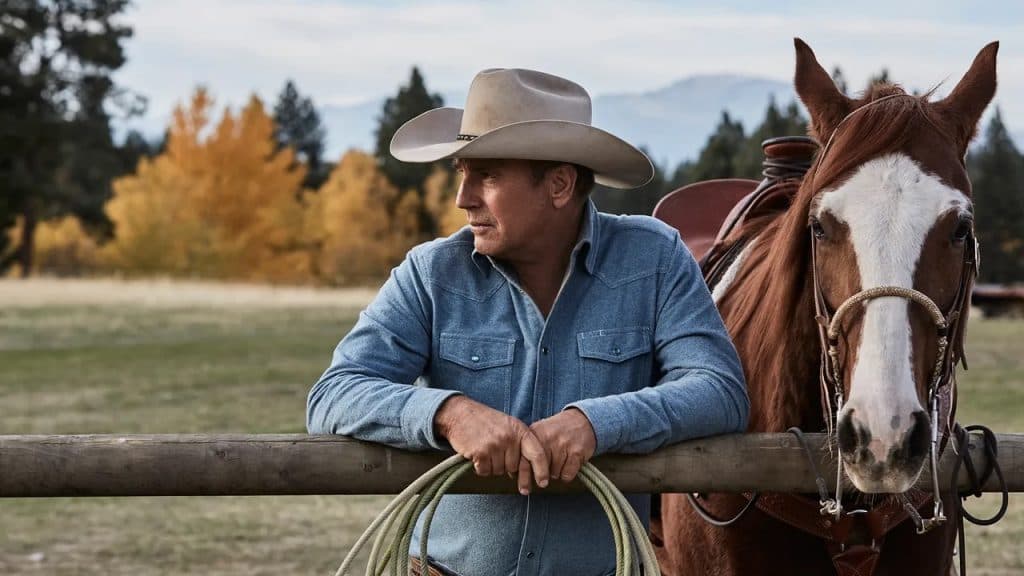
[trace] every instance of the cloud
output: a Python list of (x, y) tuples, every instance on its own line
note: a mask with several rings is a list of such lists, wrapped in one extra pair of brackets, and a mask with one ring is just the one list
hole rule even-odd
[[(813, 46), (826, 68), (839, 63), (852, 86), (858, 86), (884, 66), (907, 87), (926, 89), (946, 79), (947, 91), (966, 69), (977, 50), (991, 39), (1024, 37), (1022, 18), (998, 19), (965, 14), (955, 2), (928, 2), (899, 11), (880, 1), (859, 5), (856, 13), (843, 13), (848, 8), (798, 2), (794, 7), (766, 10), (762, 2), (737, 2), (728, 7), (649, 1), (623, 3), (610, 0), (491, 2), (366, 2), (251, 0), (141, 0), (127, 17), (136, 34), (128, 45), (129, 62), (118, 76), (121, 83), (150, 97), (150, 117), (165, 117), (174, 102), (184, 99), (196, 84), (207, 84), (224, 103), (241, 104), (251, 91), (272, 99), (288, 77), (319, 103), (352, 102), (392, 93), (408, 76), (410, 66), (420, 66), (432, 90), (465, 89), (476, 70), (497, 66), (533, 67), (570, 77), (596, 93), (645, 91), (693, 74), (727, 72), (789, 79), (793, 64), (792, 36), (802, 36)], [(1004, 43), (1000, 57), (1003, 76), (999, 98), (1010, 125), (1024, 126), (1024, 80), (1009, 72), (1021, 69), (1022, 49)]]

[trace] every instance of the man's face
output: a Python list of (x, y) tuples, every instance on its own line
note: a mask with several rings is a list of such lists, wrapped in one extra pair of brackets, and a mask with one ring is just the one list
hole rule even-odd
[(510, 260), (530, 259), (536, 252), (545, 250), (546, 226), (555, 210), (547, 186), (548, 179), (535, 183), (531, 166), (527, 161), (514, 160), (466, 159), (455, 162), (461, 181), (456, 200), (457, 206), (465, 211), (474, 236), (474, 247), (478, 252), (489, 256)]

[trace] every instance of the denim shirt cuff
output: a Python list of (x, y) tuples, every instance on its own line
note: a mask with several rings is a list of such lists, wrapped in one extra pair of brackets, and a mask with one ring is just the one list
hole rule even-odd
[(431, 388), (417, 388), (413, 396), (408, 399), (401, 415), (401, 427), (403, 435), (411, 449), (423, 449), (432, 448), (438, 450), (451, 450), (450, 445), (442, 438), (436, 437), (434, 422), (436, 414), (442, 403), (450, 397), (462, 393), (457, 391)]
[(596, 443), (595, 456), (615, 450), (620, 445), (623, 433), (623, 423), (620, 415), (622, 411), (613, 397), (600, 397), (580, 400), (566, 405), (564, 409), (574, 408), (581, 411), (588, 418), (595, 433)]

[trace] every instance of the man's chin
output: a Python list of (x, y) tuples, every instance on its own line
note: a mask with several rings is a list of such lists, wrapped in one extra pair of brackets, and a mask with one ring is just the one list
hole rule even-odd
[(498, 257), (500, 252), (498, 244), (494, 242), (476, 235), (474, 238), (474, 248), (477, 253), (487, 256)]

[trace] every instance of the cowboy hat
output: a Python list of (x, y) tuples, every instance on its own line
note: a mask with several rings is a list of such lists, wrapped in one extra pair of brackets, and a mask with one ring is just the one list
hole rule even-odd
[(591, 101), (587, 92), (578, 84), (554, 75), (526, 69), (487, 69), (475, 75), (467, 95), (465, 109), (446, 107), (430, 110), (408, 121), (395, 133), (390, 146), (391, 154), (399, 160), (409, 162), (429, 162), (454, 157), (561, 161), (584, 166), (594, 171), (596, 183), (615, 188), (635, 188), (648, 182), (654, 176), (654, 167), (643, 152), (608, 132), (591, 126)]

